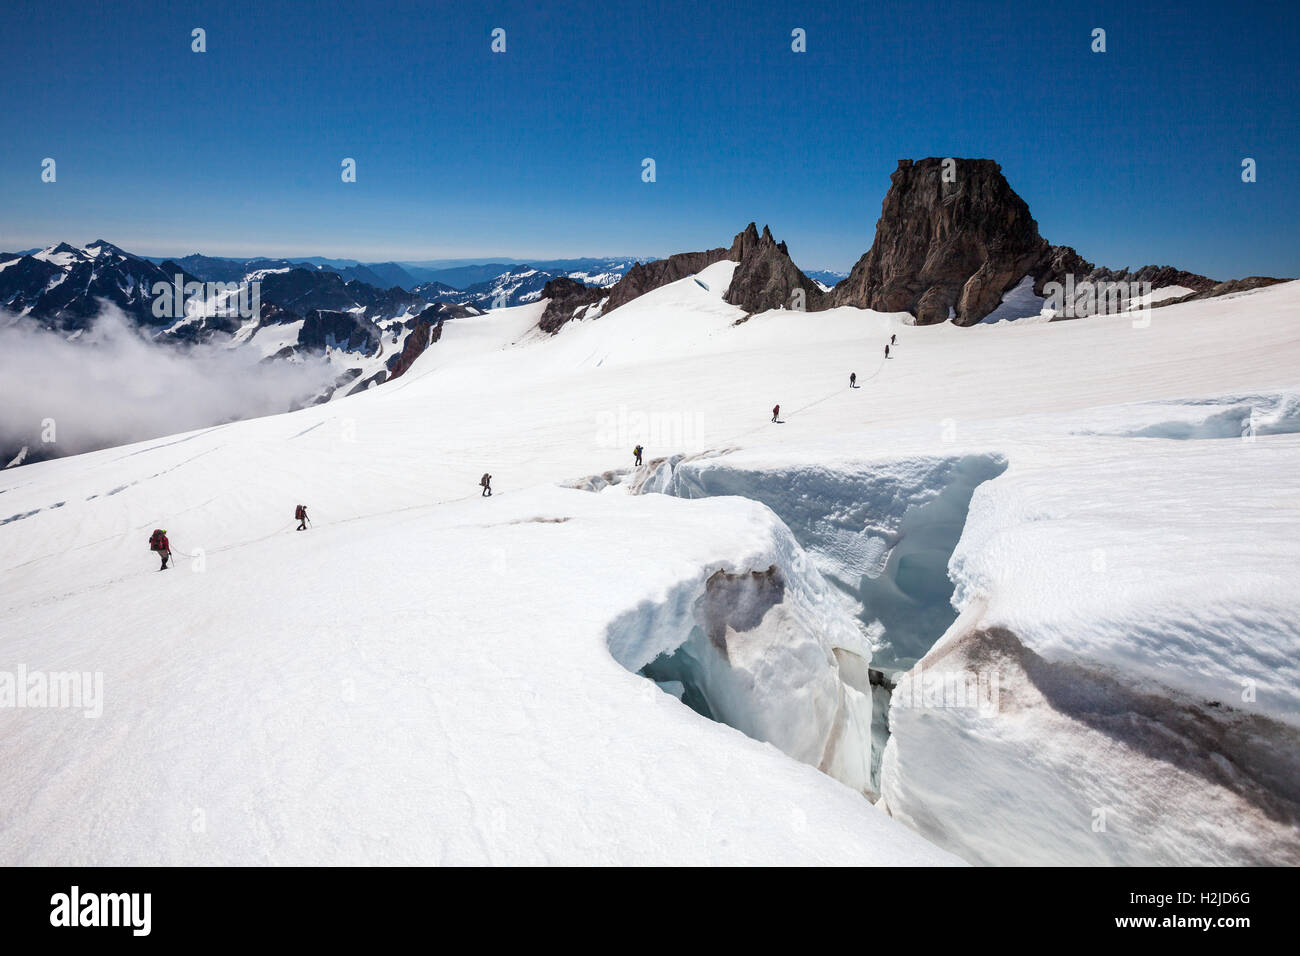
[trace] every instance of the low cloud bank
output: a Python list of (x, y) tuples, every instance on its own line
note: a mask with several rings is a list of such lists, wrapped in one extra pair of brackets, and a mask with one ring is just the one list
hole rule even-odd
[(228, 348), (223, 341), (184, 347), (157, 343), (141, 334), (120, 310), (108, 304), (86, 332), (72, 339), (10, 315), (0, 319), (0, 438), (1, 468), (28, 445), (27, 461), (80, 453), (241, 419), (282, 412), (311, 400), (335, 379), (325, 359), (262, 362), (252, 349)]

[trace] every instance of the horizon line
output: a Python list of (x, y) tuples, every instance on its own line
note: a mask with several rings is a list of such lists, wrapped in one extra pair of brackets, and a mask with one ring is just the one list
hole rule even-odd
[[(462, 263), (466, 265), (488, 265), (496, 263), (512, 265), (529, 265), (536, 261), (556, 261), (580, 259), (623, 259), (635, 262), (661, 261), (682, 252), (704, 251), (685, 248), (673, 253), (649, 256), (615, 254), (593, 255), (556, 255), (552, 254), (523, 257), (515, 255), (453, 256), (432, 256), (421, 259), (406, 257), (362, 259), (355, 256), (314, 254), (304, 255), (277, 253), (271, 254), (263, 253), (250, 255), (228, 254), (215, 255), (196, 250), (181, 255), (143, 251), (101, 236), (78, 244), (65, 239), (34, 245), (29, 240), (13, 250), (13, 254), (32, 254), (66, 244), (78, 249), (85, 249), (99, 242), (107, 243), (129, 254), (149, 259), (179, 260), (191, 255), (199, 255), (208, 258), (237, 261), (260, 259), (280, 259), (288, 261), (305, 261), (313, 259), (355, 263), (361, 266), (389, 263), (427, 268), (438, 268), (427, 263)], [(801, 271), (841, 273), (847, 275), (852, 267), (842, 268), (815, 267)]]

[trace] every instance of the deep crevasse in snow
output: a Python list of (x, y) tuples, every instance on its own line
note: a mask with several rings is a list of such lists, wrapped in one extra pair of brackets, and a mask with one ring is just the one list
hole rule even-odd
[[(894, 677), (926, 652), (956, 616), (946, 564), (962, 530), (967, 505), (975, 486), (1001, 473), (1006, 462), (996, 454), (911, 457), (866, 463), (772, 467), (737, 462), (729, 455), (678, 456), (651, 463), (637, 473), (597, 476), (575, 484), (595, 491), (622, 482), (633, 493), (659, 492), (682, 498), (739, 496), (767, 505), (789, 536), (776, 567), (789, 569), (798, 585), (788, 602), (775, 603), (754, 634), (729, 629), (725, 643), (708, 639), (704, 610), (708, 592), (696, 588), (690, 600), (671, 603), (677, 614), (653, 622), (642, 616), (639, 626), (659, 629), (654, 656), (624, 654), (622, 633), (610, 643), (621, 663), (663, 683), (697, 711), (775, 745), (793, 757), (816, 766), (874, 798), (888, 725), (889, 692)], [(800, 655), (811, 645), (821, 649), (818, 668)], [(834, 701), (838, 706), (810, 706), (811, 701)]]
[[(609, 475), (597, 483), (692, 497), (735, 495), (760, 501), (776, 512), (855, 615), (874, 652), (869, 671), (859, 672), (865, 657), (840, 655), (840, 680), (875, 697), (872, 783), (884, 808), (945, 848), (981, 863), (1274, 863), (1300, 860), (1300, 769), (1295, 697), (1300, 681), (1290, 650), (1300, 643), (1283, 579), (1298, 557), (1285, 535), (1279, 539), (1276, 506), (1295, 470), (1295, 393), (1274, 392), (1102, 409), (1056, 427), (1089, 440), (1068, 446), (1018, 447), (1006, 478), (1006, 461), (994, 453), (796, 466), (739, 455), (672, 456), (632, 475)], [(1244, 453), (1257, 456), (1251, 487), (1228, 493)], [(786, 690), (755, 694), (753, 704), (768, 706)], [(1107, 482), (1104, 504), (1092, 493), (1100, 480)], [(708, 647), (696, 644), (694, 657), (707, 660)]]
[(870, 792), (872, 705), (870, 689), (844, 677), (840, 660), (859, 661), (858, 672), (864, 672), (871, 651), (842, 605), (793, 536), (774, 517), (770, 550), (752, 556), (737, 567), (703, 568), (696, 577), (683, 582), (661, 601), (647, 601), (611, 623), (608, 633), (610, 652), (624, 667), (679, 690), (678, 694), (698, 711), (824, 771), (857, 790)]

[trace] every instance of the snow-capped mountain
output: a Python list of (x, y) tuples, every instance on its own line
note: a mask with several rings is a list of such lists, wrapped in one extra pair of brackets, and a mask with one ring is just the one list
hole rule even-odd
[(444, 301), (430, 302), (418, 295), (395, 287), (383, 290), (328, 270), (293, 269), (250, 274), (258, 284), (260, 308), (256, 315), (231, 317), (218, 306), (209, 305), (211, 315), (193, 316), (166, 329), (165, 337), (185, 341), (212, 341), (216, 335), (230, 349), (252, 349), (266, 361), (296, 361), (322, 358), (333, 371), (333, 380), (310, 400), (317, 403), (383, 383), (391, 376), (403, 353), (409, 355), (411, 337), (428, 335), (427, 326), (482, 313), (482, 309)]
[(848, 272), (843, 272), (831, 270), (812, 270), (804, 273), (811, 279), (818, 284), (822, 291), (828, 291), (848, 276)]
[(526, 265), (513, 266), (489, 278), (454, 290), (440, 282), (427, 282), (416, 286), (414, 291), (432, 300), (440, 300), (473, 305), (483, 309), (501, 308), (538, 301), (546, 284), (555, 278), (568, 278), (587, 286), (600, 287), (613, 287), (636, 263), (632, 260), (562, 260), (549, 264), (548, 269)]
[(179, 274), (185, 282), (196, 278), (175, 263), (165, 262), (161, 265), (123, 251), (110, 243), (101, 240), (79, 248), (64, 242), (25, 256), (0, 254), (0, 308), (67, 333), (83, 330), (101, 310), (100, 300), (111, 303), (143, 326), (156, 329), (168, 323), (152, 314), (153, 288), (159, 282), (171, 284)]
[[(248, 280), (256, 274), (301, 269), (314, 272), (330, 272), (338, 274), (346, 281), (354, 280), (385, 289), (397, 287), (409, 290), (416, 285), (416, 280), (397, 263), (389, 262), (343, 264), (329, 261), (323, 262), (310, 259), (274, 259), (266, 258), (238, 259), (211, 257), (195, 253), (174, 260), (190, 274), (204, 281), (225, 282)], [(167, 260), (152, 258), (159, 264)]]
[(550, 274), (526, 265), (513, 268), (484, 282), (476, 283), (456, 292), (446, 293), (446, 298), (450, 301), (466, 304), (472, 304), (485, 308), (502, 308), (537, 301), (546, 282), (554, 277)]
[[(343, 264), (339, 262), (269, 258), (236, 259), (205, 256), (197, 252), (173, 259), (137, 256), (101, 240), (81, 248), (64, 243), (36, 252), (0, 254), (0, 303), (0, 307), (73, 332), (100, 311), (97, 299), (106, 299), (147, 327), (158, 328), (169, 324), (150, 314), (153, 284), (173, 281), (180, 274), (185, 282), (224, 283), (262, 282), (263, 300), (295, 313), (314, 309), (347, 309), (370, 306), (381, 294), (396, 298), (400, 289), (425, 302), (448, 302), (488, 309), (536, 301), (550, 278), (566, 276), (589, 286), (607, 287), (616, 284), (635, 262), (618, 258), (553, 260), (544, 268), (529, 265), (457, 267), (440, 270), (414, 270), (430, 277), (420, 281), (395, 262)], [(462, 279), (485, 273), (484, 277), (461, 285), (446, 281), (447, 276)]]
[[(42, 250), (0, 255), (0, 312), (15, 329), (42, 329), (68, 340), (80, 339), (109, 309), (157, 347), (222, 349), (248, 356), (251, 361), (310, 366), (318, 370), (312, 390), (286, 397), (280, 408), (328, 400), (378, 385), (404, 371), (430, 341), (437, 341), (441, 322), (477, 315), (488, 308), (537, 299), (550, 274), (530, 267), (509, 267), (504, 274), (461, 291), (433, 280), (408, 290), (398, 285), (381, 286), (351, 276), (410, 280), (400, 267), (277, 259), (230, 260), (193, 254), (177, 260), (155, 260), (131, 254), (104, 240), (80, 248), (63, 242)], [(69, 449), (83, 451), (96, 445), (38, 442), (40, 414), (12, 423), (12, 410), (0, 424), (0, 463), (31, 464)], [(575, 265), (606, 268), (605, 278), (615, 278), (621, 262), (613, 260), (579, 260)], [(128, 334), (113, 321), (114, 335)]]
[[(353, 313), (362, 324), (374, 325), (370, 338), (425, 310), (431, 299), (395, 286), (381, 287), (347, 276), (347, 270), (268, 259), (233, 261), (193, 255), (159, 263), (124, 251), (108, 242), (99, 241), (80, 248), (64, 243), (27, 255), (0, 256), (0, 306), (24, 319), (67, 334), (82, 331), (107, 303), (118, 308), (157, 341), (206, 342), (217, 335), (241, 333), (240, 340), (248, 338), (259, 324), (284, 324), (320, 311)], [(257, 286), (256, 299), (266, 313), (234, 315), (238, 304), (252, 302), (252, 285)], [(183, 284), (195, 283), (199, 290), (172, 297), (178, 276)], [(158, 309), (159, 285), (167, 308)], [(216, 285), (236, 286), (232, 289), (217, 289)]]
[(412, 287), (411, 291), (429, 301), (449, 301), (448, 296), (461, 293), (459, 289), (438, 281), (427, 281), (419, 283)]
[(653, 257), (641, 260), (628, 257), (584, 257), (580, 258), (520, 261), (513, 260), (447, 264), (436, 268), (426, 264), (400, 263), (402, 267), (419, 282), (440, 282), (459, 290), (492, 280), (505, 273), (531, 268), (548, 273), (555, 277), (566, 276), (576, 278), (581, 275), (593, 280), (603, 276), (622, 276), (638, 261), (653, 261)]
[[(489, 263), (433, 269), (391, 262), (357, 262), (349, 260), (270, 258), (238, 259), (211, 257), (195, 253), (174, 259), (188, 274), (204, 281), (225, 282), (250, 280), (260, 275), (293, 270), (337, 274), (346, 282), (355, 280), (382, 289), (397, 287), (414, 293), (429, 301), (448, 301), (491, 309), (494, 302), (513, 305), (536, 300), (536, 295), (550, 278), (565, 276), (590, 286), (612, 287), (636, 262), (626, 258), (590, 258), (547, 260), (537, 265)], [(168, 260), (151, 257), (150, 261), (160, 265)]]
[[(290, 374), (282, 379), (280, 405), (251, 405), (232, 397), (230, 408), (252, 408), (262, 413), (323, 401), (380, 384), (409, 364), (431, 337), (430, 326), (481, 313), (476, 306), (429, 300), (399, 287), (379, 288), (323, 266), (300, 267), (275, 260), (249, 260), (237, 263), (187, 256), (188, 266), (214, 278), (205, 280), (170, 259), (158, 264), (100, 240), (81, 248), (63, 243), (32, 253), (0, 256), (0, 325), (17, 335), (41, 333), (58, 338), (49, 349), (70, 341), (99, 347), (100, 354), (123, 349), (135, 356), (123, 337), (141, 339), (151, 348), (168, 350), (181, 360), (192, 353), (212, 364), (214, 352), (238, 353), (241, 362), (230, 370), (264, 362), (313, 369), (312, 374)], [(30, 464), (66, 452), (98, 447), (89, 435), (79, 442), (39, 442), (43, 414), (15, 411), (26, 396), (13, 396), (0, 423), (0, 464)], [(40, 361), (40, 349), (25, 338), (18, 343)], [(171, 354), (155, 353), (162, 365), (170, 365)], [(105, 433), (121, 441), (126, 434), (114, 428)], [(220, 400), (202, 402), (216, 414)], [(107, 323), (104, 335), (95, 334), (99, 322)]]

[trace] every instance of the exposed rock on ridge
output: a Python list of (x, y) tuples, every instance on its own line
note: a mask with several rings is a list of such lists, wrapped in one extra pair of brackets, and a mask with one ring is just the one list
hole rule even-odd
[(720, 247), (709, 251), (680, 253), (648, 263), (634, 265), (609, 291), (609, 300), (604, 309), (605, 314), (648, 292), (682, 278), (698, 273), (712, 264), (729, 257), (729, 251)]
[(775, 242), (768, 226), (759, 236), (755, 223), (751, 222), (746, 229), (735, 237), (728, 256), (738, 263), (724, 300), (745, 309), (750, 314), (781, 308), (809, 311), (819, 308), (824, 294), (814, 281), (807, 277), (791, 260), (785, 242)]
[(1011, 189), (996, 162), (985, 159), (953, 159), (952, 177), (944, 177), (945, 159), (933, 157), (916, 161), (902, 159), (892, 177), (871, 249), (859, 260), (848, 277), (825, 296), (825, 307), (846, 306), (913, 313), (918, 324), (933, 324), (951, 319), (958, 325), (974, 325), (999, 306), (1002, 296), (1028, 275), (1033, 276), (1035, 293), (1041, 296), (1047, 282), (1062, 282), (1068, 273), (1077, 282), (1151, 282), (1154, 288), (1179, 284), (1203, 294), (1216, 286), (1212, 279), (1166, 266), (1146, 266), (1136, 270), (1105, 270), (1084, 259), (1072, 247), (1051, 245), (1042, 237), (1025, 201)]
[(549, 334), (554, 334), (565, 324), (576, 317), (578, 310), (594, 305), (611, 295), (611, 289), (586, 285), (567, 277), (558, 277), (547, 282), (542, 291), (542, 298), (548, 301), (539, 322), (539, 329)]

